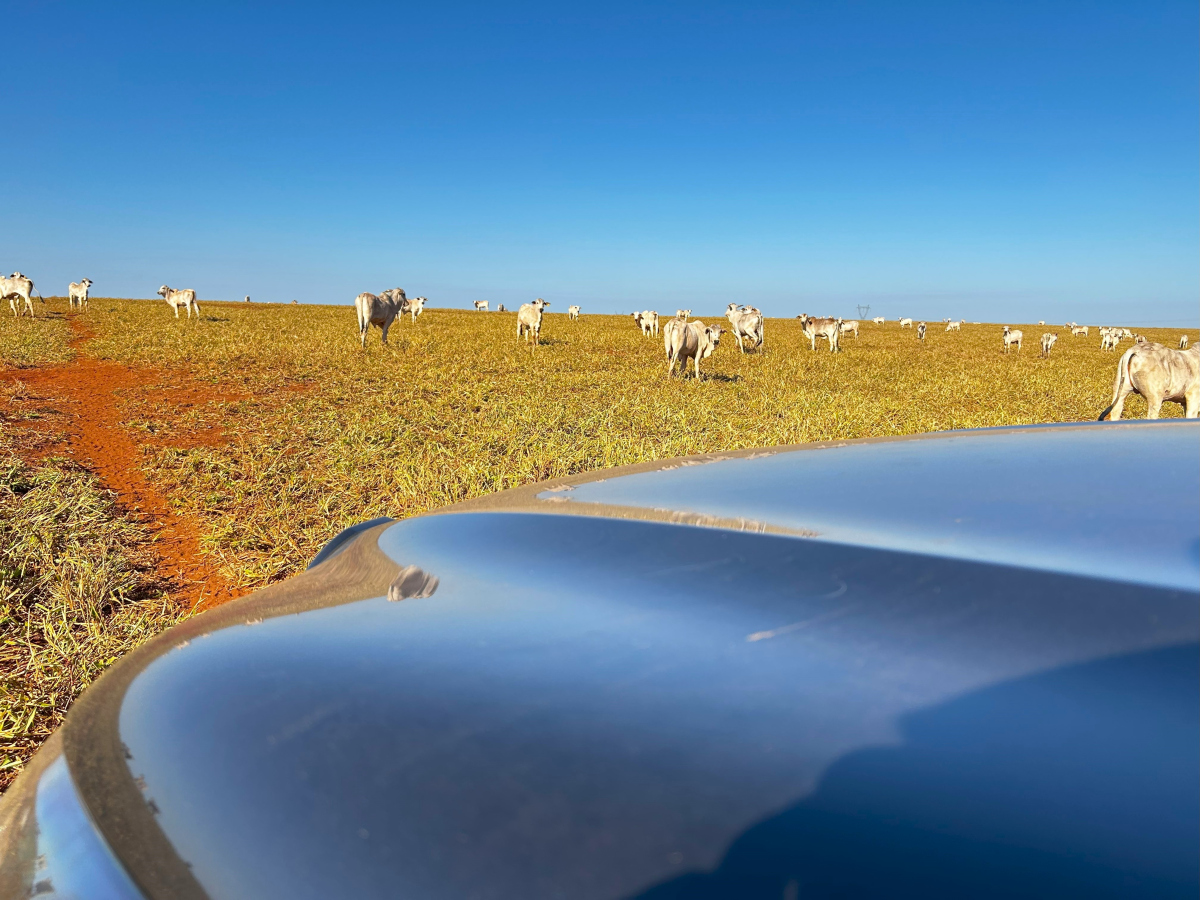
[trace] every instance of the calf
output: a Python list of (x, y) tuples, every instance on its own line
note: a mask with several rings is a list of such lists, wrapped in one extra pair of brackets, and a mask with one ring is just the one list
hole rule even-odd
[(855, 338), (857, 339), (859, 335), (859, 329), (860, 323), (855, 320), (841, 322), (840, 329), (842, 334), (853, 333)]
[(1019, 330), (1013, 330), (1008, 326), (1005, 325), (1003, 335), (1004, 353), (1008, 353), (1011, 345), (1016, 344), (1018, 353), (1022, 346), (1023, 332)]
[(920, 322), (918, 325), (916, 330), (918, 339), (922, 341), (924, 340), (927, 328), (926, 323)]
[(190, 289), (176, 290), (164, 285), (157, 291), (172, 308), (177, 319), (179, 318), (178, 308), (183, 307), (187, 310), (187, 316), (190, 321), (194, 309), (198, 321), (200, 314), (200, 309), (196, 300), (195, 290)]
[(741, 352), (745, 354), (745, 343), (749, 342), (752, 348), (760, 348), (764, 338), (764, 320), (761, 313), (757, 308), (729, 303), (725, 315), (729, 321)]
[(913, 319), (905, 317), (900, 319), (899, 322), (900, 328), (909, 327), (913, 327)]
[(540, 338), (540, 329), (542, 322), (544, 309), (551, 304), (539, 298), (531, 303), (522, 304), (518, 311), (517, 334), (519, 340), (523, 335), (528, 343), (531, 337), (534, 347), (538, 345)]
[(1130, 393), (1140, 394), (1147, 400), (1147, 419), (1157, 419), (1163, 402), (1170, 401), (1184, 404), (1186, 418), (1196, 418), (1200, 410), (1200, 345), (1184, 350), (1175, 350), (1156, 343), (1144, 343), (1126, 351), (1119, 361), (1114, 386), (1113, 402), (1099, 416), (1100, 421), (1110, 416), (1114, 421), (1121, 418), (1124, 401)]
[(481, 301), (474, 301), (474, 307), (476, 311), (488, 311), (488, 305), (489, 301), (483, 300)]
[(960, 331), (962, 322), (960, 321), (951, 321), (946, 324), (945, 332), (953, 331)]
[(841, 319), (827, 317), (819, 318), (811, 317), (806, 314), (802, 314), (797, 317), (800, 321), (805, 335), (809, 337), (811, 349), (815, 351), (817, 339), (822, 336), (828, 340), (830, 352), (837, 352), (841, 349), (839, 340)]
[(579, 319), (581, 309), (579, 305), (572, 305), (568, 307), (568, 315), (570, 320), (575, 321)]
[(423, 312), (427, 298), (423, 297), (417, 297), (408, 301), (407, 310), (410, 315), (410, 322), (415, 323), (416, 318), (420, 316)]
[(361, 293), (355, 299), (355, 305), (361, 346), (364, 350), (368, 331), (371, 325), (379, 327), (382, 333), (382, 343), (387, 346), (389, 329), (398, 315), (402, 314), (407, 299), (402, 289), (391, 289), (383, 292), (381, 297), (368, 292)]
[(69, 306), (73, 309), (78, 308), (82, 310), (86, 310), (88, 306), (90, 286), (94, 283), (88, 278), (84, 278), (78, 283), (70, 283), (68, 292)]
[(1044, 333), (1041, 337), (1041, 356), (1044, 358), (1048, 357), (1052, 348), (1058, 339), (1058, 333)]
[[(27, 311), (30, 317), (34, 317), (34, 310), (31, 299), (34, 288), (33, 282), (18, 271), (7, 277), (0, 277), (0, 299), (8, 298), (14, 317), (19, 317), (23, 312)], [(20, 305), (21, 312), (17, 312)], [(18, 304), (19, 299), (22, 303)]]
[(667, 370), (669, 378), (673, 374), (676, 362), (679, 361), (681, 375), (686, 375), (688, 358), (694, 360), (694, 377), (700, 379), (700, 362), (711, 355), (719, 343), (722, 331), (719, 325), (707, 326), (701, 321), (690, 322), (678, 317), (667, 322), (663, 329), (664, 343), (668, 365)]

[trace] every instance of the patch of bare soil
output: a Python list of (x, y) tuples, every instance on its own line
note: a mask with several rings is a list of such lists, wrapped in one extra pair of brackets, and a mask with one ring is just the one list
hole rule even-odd
[[(79, 350), (93, 334), (84, 319), (77, 315), (69, 318), (76, 358), (66, 365), (0, 370), (0, 380), (17, 387), (12, 398), (26, 413), (13, 420), (0, 411), (0, 425), (30, 430), (32, 440), (20, 442), (40, 457), (61, 452), (97, 476), (105, 487), (116, 494), (118, 506), (151, 530), (158, 575), (173, 586), (176, 599), (192, 608), (208, 608), (235, 598), (239, 594), (204, 558), (200, 548), (200, 536), (195, 524), (174, 512), (166, 499), (142, 473), (139, 443), (121, 423), (119, 399), (161, 384), (164, 375), (151, 369), (131, 367), (86, 356)], [(175, 387), (162, 400), (180, 408), (220, 399), (239, 399), (211, 388)], [(219, 429), (206, 429), (200, 433), (173, 436), (169, 444), (182, 448), (220, 445), (224, 438)]]

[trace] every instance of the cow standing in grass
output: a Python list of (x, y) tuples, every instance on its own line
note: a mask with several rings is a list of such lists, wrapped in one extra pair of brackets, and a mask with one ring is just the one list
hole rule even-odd
[(1181, 350), (1188, 350), (1189, 342), (1188, 336), (1185, 334), (1180, 336), (1178, 344), (1178, 348)]
[[(0, 277), (0, 299), (8, 298), (14, 317), (19, 317), (23, 312), (27, 311), (30, 317), (35, 317), (31, 297), (34, 292), (33, 282), (18, 271), (7, 277)], [(17, 312), (20, 307), (21, 312)]]
[(900, 328), (909, 327), (913, 327), (913, 319), (906, 317), (899, 319), (899, 324)]
[(1089, 330), (1088, 326), (1079, 326), (1073, 325), (1070, 329), (1072, 336), (1088, 336)]
[(531, 339), (535, 348), (539, 343), (540, 337), (540, 328), (542, 323), (544, 309), (551, 304), (539, 298), (531, 303), (522, 304), (518, 311), (517, 335), (519, 340), (524, 336), (527, 342)]
[(953, 321), (947, 322), (945, 330), (946, 332), (953, 331), (961, 331), (961, 327), (962, 323), (960, 319), (960, 321)]
[(195, 290), (189, 289), (175, 290), (164, 284), (157, 292), (172, 308), (177, 319), (179, 318), (179, 307), (185, 307), (189, 321), (194, 310), (198, 321), (200, 315), (200, 309), (197, 302)]
[(925, 337), (927, 329), (927, 326), (925, 322), (921, 322), (917, 325), (917, 329), (916, 329), (918, 340), (923, 341)]
[(476, 311), (488, 311), (489, 307), (489, 301), (483, 300), (481, 301), (474, 301), (473, 305)]
[(700, 362), (712, 354), (718, 345), (723, 332), (719, 325), (707, 326), (701, 321), (690, 322), (677, 316), (667, 322), (663, 329), (664, 344), (668, 366), (668, 377), (672, 376), (677, 362), (680, 366), (680, 374), (686, 376), (688, 359), (694, 360), (694, 373), (696, 380), (700, 379)]
[(881, 317), (876, 317), (872, 319), (873, 323), (881, 325), (885, 323), (885, 317), (879, 316)]
[(1023, 332), (1019, 330), (1014, 330), (1006, 325), (1003, 332), (1003, 340), (1004, 352), (1008, 353), (1012, 345), (1015, 344), (1018, 352), (1022, 349)]
[(1118, 362), (1112, 403), (1099, 416), (1100, 421), (1110, 416), (1114, 421), (1121, 418), (1125, 400), (1130, 393), (1136, 393), (1147, 399), (1147, 419), (1157, 419), (1163, 402), (1168, 401), (1184, 404), (1186, 418), (1196, 418), (1200, 410), (1200, 345), (1184, 350), (1175, 350), (1156, 343), (1144, 343), (1126, 351)]
[(815, 351), (818, 338), (824, 337), (829, 343), (830, 352), (838, 352), (840, 348), (840, 336), (842, 320), (829, 317), (818, 318), (802, 314), (797, 317), (800, 321), (804, 333), (810, 340), (810, 349)]
[(381, 329), (383, 346), (388, 344), (388, 332), (396, 317), (401, 314), (407, 298), (402, 289), (384, 290), (382, 297), (365, 291), (354, 298), (361, 346), (364, 350), (369, 329), (373, 324)]
[(572, 305), (568, 307), (568, 315), (570, 320), (575, 321), (579, 319), (581, 307), (578, 305)]
[(641, 330), (644, 337), (653, 336), (658, 336), (659, 332), (659, 316), (656, 311), (647, 310), (631, 313), (635, 323)]
[(1041, 356), (1045, 358), (1049, 357), (1052, 348), (1058, 339), (1058, 333), (1044, 333), (1041, 338)]
[(725, 315), (729, 322), (742, 353), (746, 352), (745, 344), (749, 343), (752, 349), (761, 347), (764, 337), (764, 320), (760, 311), (754, 307), (729, 303)]
[(89, 279), (84, 277), (79, 283), (70, 283), (68, 293), (69, 305), (71, 309), (78, 308), (85, 311), (88, 307), (90, 286), (94, 283)]

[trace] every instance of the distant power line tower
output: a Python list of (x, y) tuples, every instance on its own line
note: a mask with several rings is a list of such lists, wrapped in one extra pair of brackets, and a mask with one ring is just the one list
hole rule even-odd
[(870, 310), (870, 305), (859, 304), (857, 307), (857, 311), (860, 319), (864, 319), (869, 318)]

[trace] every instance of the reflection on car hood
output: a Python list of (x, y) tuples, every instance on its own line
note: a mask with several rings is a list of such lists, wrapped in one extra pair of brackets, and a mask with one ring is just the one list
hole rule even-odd
[[(141, 814), (168, 843), (199, 892), (214, 898), (285, 897), (674, 898), (828, 896), (1195, 896), (1200, 836), (1196, 544), (1200, 531), (1195, 471), (1200, 425), (1169, 424), (990, 432), (792, 452), (541, 485), (367, 531), (301, 578), (187, 623), (102, 683), (123, 685), (111, 720), (120, 740), (68, 730), (66, 744), (86, 800), (99, 803), (84, 766), (109, 748), (136, 798), (119, 825)], [(370, 551), (375, 580), (337, 595), (329, 574), (350, 583)]]
[(543, 491), (539, 499), (657, 510), (778, 529), (830, 541), (1014, 565), (1187, 589), (1200, 584), (1200, 547), (1197, 543), (1200, 496), (1200, 423), (1163, 422), (1151, 425), (1053, 427), (956, 432), (914, 440), (834, 444), (806, 450), (712, 459), (708, 464), (679, 464), (649, 472)]

